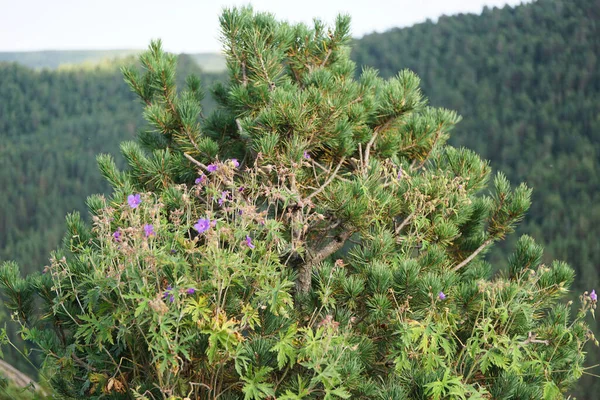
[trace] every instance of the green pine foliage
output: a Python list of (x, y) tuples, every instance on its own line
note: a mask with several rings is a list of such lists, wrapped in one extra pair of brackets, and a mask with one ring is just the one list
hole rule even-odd
[[(491, 166), (504, 172), (510, 181), (525, 181), (534, 188), (531, 209), (518, 231), (532, 236), (545, 246), (542, 262), (549, 263), (554, 259), (569, 260), (576, 272), (574, 287), (580, 292), (600, 285), (600, 246), (596, 243), (600, 233), (600, 164), (597, 157), (600, 152), (600, 102), (599, 33), (600, 3), (592, 0), (539, 0), (529, 4), (499, 9), (485, 9), (481, 15), (458, 15), (383, 33), (368, 35), (353, 43), (353, 58), (358, 64), (378, 68), (384, 77), (393, 77), (400, 69), (409, 68), (421, 76), (423, 90), (433, 104), (457, 110), (464, 118), (449, 141), (453, 146), (468, 146), (490, 161)], [(489, 252), (487, 259), (495, 265), (505, 265), (505, 255), (516, 245), (516, 234)], [(594, 376), (586, 376), (574, 393), (580, 398), (595, 398), (600, 386), (600, 381)], [(592, 354), (591, 364), (598, 364), (600, 352), (592, 346), (585, 349)], [(578, 295), (574, 293), (571, 297), (575, 301)]]
[(523, 184), (513, 188), (501, 172), (492, 178), (489, 165), (470, 150), (448, 146), (449, 133), (460, 118), (452, 111), (429, 107), (416, 74), (405, 70), (387, 80), (368, 68), (355, 80), (356, 67), (349, 57), (349, 17), (340, 15), (331, 28), (317, 20), (312, 27), (277, 22), (271, 15), (245, 8), (224, 10), (220, 21), (230, 79), (213, 90), (219, 109), (209, 115), (202, 114), (200, 83), (189, 77), (184, 88), (177, 90), (176, 59), (155, 42), (140, 58), (140, 68), (123, 68), (126, 82), (141, 101), (149, 128), (135, 141), (120, 145), (127, 167), (121, 170), (109, 155), (98, 156), (100, 171), (113, 188), (110, 196), (94, 195), (87, 200), (93, 223), (87, 225), (77, 213), (67, 216), (67, 235), (45, 271), (22, 278), (15, 263), (4, 263), (0, 269), (0, 287), (23, 336), (37, 345), (45, 357), (42, 371), (60, 398), (169, 399), (446, 399), (560, 399), (584, 373), (584, 344), (595, 339), (585, 320), (596, 308), (596, 293), (582, 293), (576, 315), (564, 299), (574, 278), (573, 270), (563, 262), (542, 263), (541, 248), (527, 235), (518, 240), (509, 268), (495, 275), (482, 255), (513, 231), (530, 206), (531, 191)]
[[(545, 263), (555, 258), (570, 260), (577, 273), (578, 287), (588, 289), (600, 283), (597, 266), (600, 261), (600, 248), (594, 239), (600, 235), (599, 192), (600, 166), (598, 162), (600, 122), (598, 115), (600, 92), (599, 43), (597, 22), (600, 15), (600, 3), (588, 0), (538, 0), (530, 4), (500, 9), (485, 9), (481, 15), (460, 15), (440, 18), (437, 23), (428, 22), (410, 27), (367, 36), (353, 43), (353, 58), (358, 64), (377, 68), (383, 77), (391, 77), (404, 68), (414, 70), (423, 80), (422, 88), (433, 104), (457, 110), (464, 118), (449, 142), (455, 146), (467, 146), (488, 159), (493, 167), (503, 171), (511, 181), (527, 181), (534, 189), (532, 207), (520, 230), (538, 239), (546, 248)], [(494, 262), (502, 260), (504, 253), (517, 242), (515, 237), (491, 253)]]

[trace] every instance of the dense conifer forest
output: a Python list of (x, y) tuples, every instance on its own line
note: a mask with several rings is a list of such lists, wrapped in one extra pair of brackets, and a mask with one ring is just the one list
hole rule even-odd
[[(352, 57), (359, 65), (376, 67), (386, 79), (406, 67), (420, 75), (423, 91), (433, 105), (457, 111), (463, 118), (452, 133), (451, 144), (471, 148), (490, 161), (493, 168), (505, 172), (511, 182), (525, 181), (534, 189), (532, 207), (517, 232), (532, 235), (545, 249), (544, 261), (566, 260), (576, 271), (574, 299), (584, 290), (590, 290), (599, 285), (600, 245), (600, 120), (600, 2), (596, 0), (539, 0), (531, 4), (499, 9), (485, 9), (481, 15), (458, 15), (365, 37), (354, 41)], [(27, 271), (41, 271), (64, 233), (64, 214), (76, 209), (86, 215), (85, 199), (89, 194), (106, 192), (109, 187), (101, 177), (94, 156), (101, 152), (117, 155), (119, 142), (133, 138), (142, 127), (141, 105), (124, 82), (118, 66), (133, 60), (121, 60), (100, 65), (36, 71), (14, 63), (0, 63), (0, 231), (0, 260), (15, 260)], [(488, 255), (495, 265), (504, 265), (519, 235), (514, 235)], [(197, 72), (208, 86), (223, 77), (202, 73), (191, 58), (182, 56), (179, 67), (184, 73)], [(576, 392), (580, 399), (591, 398), (600, 386), (599, 379), (585, 376)], [(204, 106), (210, 110), (214, 105), (207, 99)], [(25, 363), (17, 361), (15, 365), (26, 369)], [(15, 355), (7, 348), (4, 355)]]

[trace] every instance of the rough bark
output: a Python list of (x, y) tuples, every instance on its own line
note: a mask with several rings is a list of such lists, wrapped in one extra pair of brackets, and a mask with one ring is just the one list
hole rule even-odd
[(297, 281), (297, 289), (299, 293), (306, 293), (311, 290), (312, 273), (313, 267), (317, 264), (323, 261), (328, 257), (343, 247), (346, 241), (351, 237), (354, 232), (350, 230), (343, 232), (324, 247), (314, 253), (309, 251), (308, 256), (306, 261), (300, 265)]

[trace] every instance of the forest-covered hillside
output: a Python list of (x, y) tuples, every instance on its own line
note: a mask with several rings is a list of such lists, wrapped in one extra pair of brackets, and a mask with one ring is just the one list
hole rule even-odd
[(128, 138), (133, 138), (140, 123), (139, 108), (116, 67), (59, 71), (34, 71), (16, 64), (0, 64), (0, 132), (2, 139), (0, 143), (0, 205), (0, 260), (15, 259), (30, 271), (39, 270), (47, 261), (49, 253), (58, 243), (64, 232), (63, 222), (65, 213), (74, 210), (85, 210), (84, 200), (87, 195), (108, 189), (95, 166), (95, 155), (99, 152), (118, 153), (118, 142)]
[[(121, 61), (90, 68), (71, 67), (66, 69), (35, 71), (14, 63), (0, 63), (0, 164), (0, 205), (0, 232), (0, 260), (14, 259), (30, 270), (38, 270), (47, 262), (49, 251), (57, 245), (63, 234), (63, 223), (66, 212), (85, 209), (85, 198), (92, 193), (103, 192), (108, 188), (96, 167), (95, 156), (100, 152), (118, 155), (119, 142), (134, 138), (137, 131), (143, 127), (139, 104), (123, 81), (119, 66), (132, 60)], [(183, 73), (203, 74), (189, 57), (180, 57), (179, 68)], [(212, 103), (208, 98), (206, 104), (210, 107)], [(207, 82), (218, 77), (210, 76)]]
[[(402, 68), (413, 69), (421, 78), (421, 83), (432, 104), (456, 110), (464, 117), (454, 131), (450, 143), (471, 148), (490, 160), (494, 169), (505, 171), (513, 184), (525, 180), (534, 190), (532, 208), (518, 232), (533, 235), (545, 248), (546, 261), (556, 259), (567, 260), (577, 271), (576, 287), (588, 290), (599, 284), (600, 246), (600, 139), (600, 0), (540, 0), (533, 3), (513, 8), (487, 9), (480, 15), (457, 15), (410, 27), (367, 36), (354, 42), (353, 57), (358, 64), (378, 68), (383, 76), (393, 76)], [(64, 230), (64, 216), (68, 211), (84, 209), (87, 195), (108, 190), (95, 165), (95, 154), (102, 152), (117, 155), (119, 142), (132, 138), (142, 126), (141, 107), (123, 81), (117, 63), (95, 67), (37, 71), (11, 63), (0, 63), (0, 256), (0, 260), (15, 259), (28, 271), (40, 271), (46, 263), (50, 250), (56, 247)], [(202, 73), (191, 57), (180, 57), (180, 69), (200, 73), (208, 85), (221, 77)], [(597, 379), (583, 384), (590, 394), (599, 385)], [(489, 256), (499, 260), (506, 259), (501, 248)]]

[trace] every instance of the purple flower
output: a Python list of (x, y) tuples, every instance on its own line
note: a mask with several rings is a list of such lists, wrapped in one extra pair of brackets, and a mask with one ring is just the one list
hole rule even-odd
[(303, 155), (304, 159), (311, 159), (311, 158), (310, 154), (306, 151), (304, 151)]
[(446, 298), (446, 296), (441, 290), (438, 295), (438, 298), (441, 300), (445, 300)]
[(170, 252), (172, 254), (176, 254), (177, 250), (176, 252), (176, 249), (171, 249)]
[(168, 297), (171, 304), (174, 300), (174, 298), (173, 289), (171, 285), (168, 285), (165, 292), (163, 294), (163, 299), (165, 299), (165, 301)]
[(205, 182), (206, 181), (206, 177), (203, 173), (201, 176), (195, 179), (195, 184), (198, 185), (199, 185)]
[(193, 288), (188, 288), (186, 291), (186, 293), (191, 295), (195, 293), (195, 289)]
[(229, 193), (228, 191), (224, 191), (221, 193), (221, 197), (218, 201), (219, 206), (222, 206), (225, 200), (227, 200)]
[(114, 239), (116, 242), (120, 242), (122, 233), (121, 235), (120, 229), (117, 229), (112, 235)]
[(207, 231), (210, 227), (210, 222), (212, 222), (208, 219), (199, 219), (195, 225), (193, 226), (196, 231), (197, 229), (198, 233), (203, 233)]
[(592, 290), (590, 294), (590, 299), (595, 302), (597, 301), (597, 295), (595, 291), (596, 290)]
[(140, 194), (134, 194), (136, 195), (130, 194), (127, 199), (129, 206), (133, 209), (137, 208), (141, 203), (141, 198)]
[(145, 236), (147, 237), (154, 236), (156, 235), (154, 231), (154, 229), (152, 224), (147, 224), (145, 225), (144, 226)]
[(213, 163), (214, 164), (210, 164), (207, 166), (207, 170), (212, 173), (212, 172), (216, 172), (218, 170), (218, 166), (217, 165)]
[(254, 249), (256, 247), (254, 246), (256, 245), (252, 244), (252, 240), (251, 240), (250, 236), (246, 235), (246, 239), (245, 240), (246, 244), (250, 249)]
[(244, 188), (246, 187), (242, 186), (238, 188), (238, 192), (242, 192), (246, 189)]
[(403, 170), (401, 166), (400, 165), (399, 170), (397, 175), (397, 179), (400, 179), (398, 180), (402, 179), (403, 175)]
[(230, 161), (234, 168), (238, 168), (239, 167), (239, 163), (237, 159), (231, 159)]

